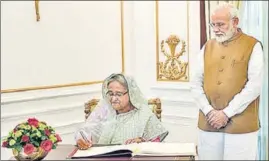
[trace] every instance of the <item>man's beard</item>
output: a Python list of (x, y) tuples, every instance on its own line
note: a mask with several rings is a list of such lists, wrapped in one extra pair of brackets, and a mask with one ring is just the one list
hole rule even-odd
[(223, 35), (216, 35), (216, 32), (215, 35), (216, 41), (222, 43), (230, 39), (234, 36), (235, 30), (236, 29), (231, 26), (233, 25), (230, 25), (230, 27), (228, 31), (226, 32), (218, 32)]

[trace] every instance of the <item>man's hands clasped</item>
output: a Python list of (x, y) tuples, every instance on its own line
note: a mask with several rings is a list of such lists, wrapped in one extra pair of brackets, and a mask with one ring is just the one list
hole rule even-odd
[(219, 129), (226, 126), (229, 120), (229, 119), (225, 113), (221, 110), (211, 110), (207, 115), (207, 120), (210, 125), (214, 128)]

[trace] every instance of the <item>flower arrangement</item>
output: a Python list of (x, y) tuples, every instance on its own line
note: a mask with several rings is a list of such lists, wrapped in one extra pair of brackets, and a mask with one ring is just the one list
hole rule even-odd
[(41, 149), (42, 150), (46, 153), (48, 153), (51, 149), (55, 149), (57, 145), (57, 143), (62, 141), (59, 135), (55, 133), (55, 129), (48, 125), (44, 122), (36, 120), (38, 119), (33, 118), (29, 118), (26, 122), (21, 123), (16, 126), (13, 130), (9, 132), (8, 136), (4, 139), (2, 143), (2, 147), (8, 148), (12, 148), (13, 152), (13, 153), (16, 157), (19, 153), (24, 153), (24, 155), (31, 155)]

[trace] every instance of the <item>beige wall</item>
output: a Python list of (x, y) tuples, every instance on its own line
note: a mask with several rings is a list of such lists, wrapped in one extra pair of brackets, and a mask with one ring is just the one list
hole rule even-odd
[(35, 22), (35, 13), (34, 2), (26, 1), (17, 2), (15, 1), (5, 1), (1, 2), (2, 12), (1, 18), (2, 24), (1, 28), (2, 32), (1, 37), (2, 42), (1, 47), (1, 55), (3, 60), (1, 64), (2, 69), (2, 74), (1, 89), (13, 89), (37, 86), (43, 86), (84, 82), (88, 82), (102, 80), (113, 71), (122, 72), (122, 54), (121, 9), (121, 2), (101, 2), (79, 1), (81, 2), (69, 1), (64, 2), (44, 1), (40, 1), (40, 12), (41, 18), (40, 22)]

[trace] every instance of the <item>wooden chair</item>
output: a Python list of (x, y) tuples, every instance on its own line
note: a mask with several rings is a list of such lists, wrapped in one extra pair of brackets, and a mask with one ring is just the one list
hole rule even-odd
[[(153, 112), (157, 117), (161, 122), (161, 115), (162, 111), (161, 106), (161, 102), (159, 98), (152, 98), (148, 100), (148, 104), (151, 109)], [(85, 109), (84, 111), (85, 115), (85, 119), (89, 118), (88, 117), (94, 109), (98, 103), (100, 99), (92, 99), (90, 100), (84, 104)]]

